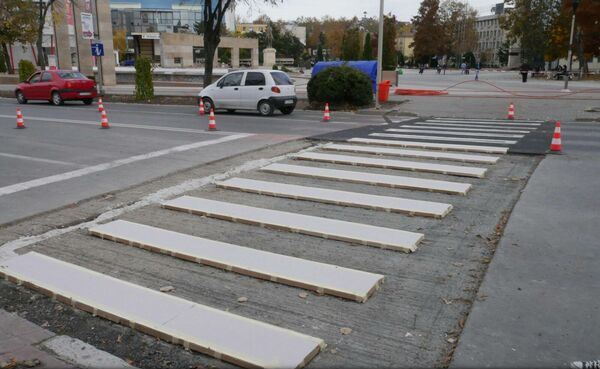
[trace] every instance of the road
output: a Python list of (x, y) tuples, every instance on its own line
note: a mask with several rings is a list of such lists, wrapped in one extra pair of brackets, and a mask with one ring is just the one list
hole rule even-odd
[(96, 108), (75, 103), (57, 107), (44, 103), (31, 103), (21, 106), (27, 128), (23, 130), (15, 130), (15, 100), (0, 98), (0, 166), (2, 174), (0, 178), (0, 225), (39, 213), (78, 202), (84, 199), (116, 191), (185, 169), (278, 143), (332, 131), (365, 125), (383, 123), (382, 117), (339, 113), (334, 120), (324, 125), (319, 112), (296, 112), (289, 116), (278, 115), (266, 118), (253, 114), (217, 114), (218, 132), (206, 132), (207, 117), (198, 117), (194, 106), (161, 106), (109, 103), (105, 104), (111, 126), (109, 130), (100, 130), (99, 114)]

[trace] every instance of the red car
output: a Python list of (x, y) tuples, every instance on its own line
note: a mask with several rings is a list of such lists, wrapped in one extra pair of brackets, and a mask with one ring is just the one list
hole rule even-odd
[(95, 82), (77, 71), (59, 70), (51, 70), (49, 71), (42, 71), (34, 73), (28, 80), (18, 84), (15, 90), (15, 97), (20, 104), (25, 104), (29, 100), (46, 100), (55, 105), (62, 105), (65, 100), (80, 100), (89, 106), (97, 95), (96, 86)]

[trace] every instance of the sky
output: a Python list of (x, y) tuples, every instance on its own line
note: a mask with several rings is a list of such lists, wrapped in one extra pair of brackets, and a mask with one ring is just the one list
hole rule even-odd
[[(320, 18), (326, 15), (336, 18), (341, 17), (350, 18), (354, 16), (361, 18), (365, 10), (368, 17), (378, 17), (380, 1), (376, 0), (283, 0), (276, 6), (266, 5), (263, 0), (250, 0), (247, 5), (245, 1), (239, 1), (236, 7), (236, 15), (246, 21), (250, 21), (262, 14), (267, 14), (272, 20), (293, 20), (300, 16), (307, 16)], [(384, 12), (396, 15), (397, 19), (403, 21), (409, 21), (417, 13), (421, 0), (385, 0)], [(480, 15), (490, 14), (490, 10), (495, 3), (503, 2), (501, 0), (467, 0), (470, 5), (479, 11)]]

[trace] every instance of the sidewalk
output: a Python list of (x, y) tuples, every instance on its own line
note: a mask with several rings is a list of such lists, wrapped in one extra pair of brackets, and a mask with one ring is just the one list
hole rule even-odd
[(563, 125), (563, 155), (549, 155), (541, 163), (529, 181), (509, 220), (504, 234), (478, 294), (480, 298), (474, 305), (455, 352), (452, 367), (568, 367), (571, 361), (600, 360), (600, 211), (600, 162), (597, 157), (600, 147), (600, 126), (593, 123), (567, 123)]

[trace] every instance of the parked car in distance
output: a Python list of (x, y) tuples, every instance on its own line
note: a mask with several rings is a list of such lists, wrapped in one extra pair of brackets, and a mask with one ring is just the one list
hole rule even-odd
[(198, 95), (199, 101), (203, 102), (205, 111), (212, 109), (225, 109), (230, 112), (237, 110), (257, 110), (260, 114), (265, 116), (272, 115), (276, 109), (287, 115), (292, 113), (297, 103), (296, 90), (293, 82), (286, 73), (274, 70), (241, 70), (228, 73), (212, 84), (204, 88)]
[(96, 86), (95, 82), (77, 71), (59, 70), (37, 71), (25, 81), (17, 85), (15, 92), (15, 97), (20, 104), (25, 104), (29, 100), (46, 100), (55, 105), (62, 105), (65, 100), (80, 100), (89, 106), (97, 95)]

